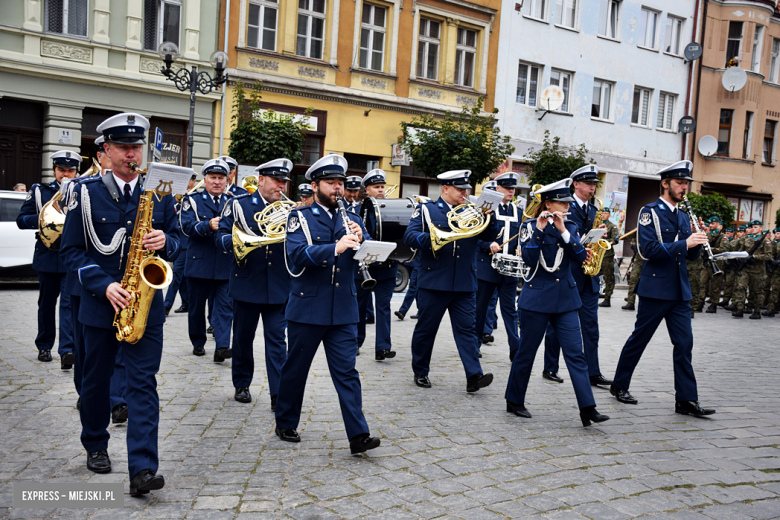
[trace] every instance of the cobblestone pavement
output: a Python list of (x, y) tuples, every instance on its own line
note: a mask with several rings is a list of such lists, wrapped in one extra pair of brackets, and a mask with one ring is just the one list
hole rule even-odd
[[(381, 437), (382, 447), (365, 456), (350, 456), (336, 396), (322, 351), (318, 352), (307, 385), (298, 445), (276, 439), (263, 362), (257, 364), (251, 405), (234, 402), (229, 364), (212, 363), (213, 341), (202, 359), (190, 355), (185, 316), (172, 314), (165, 328), (165, 347), (159, 379), (160, 407), (160, 470), (167, 479), (165, 489), (142, 498), (125, 497), (125, 510), (13, 510), (11, 482), (124, 482), (127, 490), (125, 426), (111, 426), (110, 450), (115, 472), (101, 476), (86, 471), (71, 371), (60, 371), (57, 355), (53, 363), (38, 363), (34, 345), (37, 290), (1, 289), (0, 298), (0, 516), (11, 518), (42, 517), (236, 519), (283, 518), (450, 518), (481, 519), (530, 517), (558, 519), (623, 519), (635, 517), (698, 519), (780, 518), (780, 354), (778, 350), (780, 319), (736, 320), (724, 312), (697, 315), (693, 323), (695, 339), (694, 361), (702, 404), (718, 409), (712, 418), (698, 419), (674, 414), (671, 347), (666, 329), (659, 329), (636, 372), (631, 389), (640, 402), (638, 406), (619, 405), (605, 390), (595, 390), (600, 412), (612, 416), (609, 422), (589, 428), (581, 427), (568, 375), (562, 367), (563, 386), (541, 379), (541, 352), (532, 377), (527, 405), (534, 416), (530, 421), (506, 413), (503, 398), (509, 365), (503, 324), (496, 333), (497, 344), (484, 347), (483, 369), (496, 375), (493, 385), (472, 395), (465, 392), (465, 376), (445, 317), (434, 352), (429, 391), (412, 383), (409, 346), (415, 320), (392, 321), (396, 359), (376, 363), (369, 348), (357, 361), (363, 384), (364, 410), (373, 434)], [(621, 347), (633, 328), (634, 314), (619, 309), (626, 291), (616, 291), (612, 308), (601, 309), (601, 361), (604, 374), (611, 378)], [(255, 346), (256, 360), (264, 360), (260, 331)], [(369, 326), (368, 347), (373, 345), (373, 327)], [(393, 309), (401, 304), (396, 294)]]

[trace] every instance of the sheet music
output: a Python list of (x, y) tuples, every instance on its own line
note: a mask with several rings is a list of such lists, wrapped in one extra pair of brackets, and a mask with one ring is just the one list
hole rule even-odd
[(585, 236), (581, 238), (581, 244), (584, 246), (599, 240), (603, 237), (607, 230), (600, 228), (598, 229), (591, 229)]
[(355, 254), (354, 259), (359, 261), (361, 260), (366, 264), (385, 261), (392, 252), (396, 249), (397, 245), (395, 242), (386, 242), (370, 240), (363, 241), (363, 243)]
[(144, 185), (144, 190), (153, 190), (161, 196), (172, 194), (185, 194), (190, 179), (195, 173), (193, 169), (174, 165), (153, 162), (149, 164)]
[(720, 260), (726, 260), (748, 258), (750, 254), (746, 251), (735, 251), (733, 252), (725, 252), (713, 255), (713, 259), (717, 261)]
[(475, 204), (484, 212), (490, 210), (497, 211), (498, 205), (502, 203), (504, 195), (490, 189), (484, 189)]

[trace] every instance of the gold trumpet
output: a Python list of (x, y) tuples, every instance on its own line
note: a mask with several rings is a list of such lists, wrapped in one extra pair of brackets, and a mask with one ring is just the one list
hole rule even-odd
[(486, 229), (490, 223), (490, 219), (475, 204), (467, 203), (458, 206), (449, 211), (447, 215), (448, 220), (451, 231), (444, 231), (431, 224), (430, 229), (431, 245), (434, 256), (436, 256), (436, 252), (449, 243), (457, 240), (474, 237)]
[(385, 199), (389, 197), (398, 189), (398, 185), (396, 184), (397, 185), (392, 185), (386, 188), (384, 195)]
[(261, 211), (254, 215), (254, 219), (258, 224), (260, 234), (256, 236), (251, 235), (241, 230), (234, 221), (232, 236), (235, 258), (238, 265), (243, 267), (247, 257), (255, 249), (284, 241), (286, 237), (286, 229), (289, 213), (297, 204), (289, 199), (282, 193), (286, 200), (280, 200), (268, 205)]
[(242, 188), (249, 192), (251, 194), (256, 192), (259, 187), (259, 181), (257, 176), (250, 175), (245, 177), (242, 182)]

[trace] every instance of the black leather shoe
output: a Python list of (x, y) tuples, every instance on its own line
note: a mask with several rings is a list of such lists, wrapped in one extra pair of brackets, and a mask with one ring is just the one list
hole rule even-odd
[(276, 427), (275, 432), (278, 437), (283, 441), (288, 442), (294, 442), (296, 443), (301, 441), (300, 437), (298, 433), (295, 429), (281, 429), (280, 427)]
[(112, 409), (111, 417), (112, 419), (112, 424), (118, 424), (126, 422), (128, 419), (128, 409), (126, 404), (119, 404)]
[(419, 375), (415, 374), (414, 379), (415, 384), (420, 387), (425, 388), (431, 388), (431, 385), (432, 386), (428, 377), (424, 375)]
[(701, 313), (703, 310), (704, 303), (702, 302), (696, 307), (695, 312)]
[(405, 314), (400, 312), (401, 311), (395, 311), (394, 314), (400, 321), (403, 321), (405, 317)]
[(618, 401), (625, 404), (630, 404), (635, 405), (639, 403), (627, 390), (623, 390), (618, 388), (613, 384), (610, 388), (610, 393), (615, 396)]
[(601, 307), (611, 307), (610, 299), (605, 298), (598, 306)]
[(590, 406), (580, 410), (580, 416), (583, 426), (590, 426), (592, 422), (598, 423), (603, 422), (609, 420), (609, 416), (601, 414), (597, 411), (595, 406)]
[(508, 401), (506, 403), (506, 410), (508, 413), (512, 413), (517, 416), (525, 418), (532, 418), (532, 416), (528, 410), (526, 409), (524, 405), (520, 405), (512, 403)]
[(743, 318), (744, 314), (743, 310), (740, 310), (736, 309), (732, 312), (732, 316), (738, 318)]
[(596, 375), (598, 376), (590, 376), (590, 382), (591, 386), (605, 385), (612, 385), (613, 381), (612, 380), (608, 380), (601, 375)]
[(494, 337), (490, 334), (482, 334), (482, 343), (484, 344), (488, 344), (494, 341)]
[(193, 346), (193, 352), (192, 350), (193, 355), (198, 356), (204, 356), (206, 353), (204, 346)]
[(52, 361), (51, 350), (49, 349), (45, 349), (43, 350), (39, 350), (38, 358), (36, 358), (40, 361), (45, 362), (50, 362)]
[(174, 310), (174, 313), (187, 313), (188, 311), (188, 307), (184, 305), (181, 305), (178, 309)]
[(213, 362), (222, 362), (227, 359), (232, 358), (232, 348), (222, 348), (220, 349), (216, 349), (214, 353)]
[(621, 309), (625, 310), (634, 311), (635, 309), (635, 305), (632, 303), (627, 303), (627, 304), (621, 307)]
[(716, 313), (717, 311), (717, 305), (715, 304), (711, 304), (707, 309), (705, 312), (708, 313)]
[(91, 471), (97, 473), (107, 473), (111, 472), (111, 462), (107, 450), (102, 450), (95, 452), (88, 452), (87, 457), (87, 468)]
[(714, 414), (717, 412), (713, 409), (705, 409), (700, 407), (698, 401), (676, 401), (675, 406), (675, 412), (684, 415), (689, 415), (697, 417), (701, 417)]
[(514, 350), (509, 352), (509, 357), (510, 361), (513, 361), (515, 356), (517, 352), (517, 350)]
[(165, 484), (164, 476), (155, 474), (151, 469), (146, 469), (141, 471), (132, 478), (130, 484), (130, 495), (140, 495), (147, 494), (153, 490), (158, 490), (163, 488)]
[(350, 446), (351, 454), (357, 454), (379, 447), (381, 443), (380, 439), (375, 437), (371, 437), (367, 434), (363, 434), (353, 438), (350, 442)]
[(251, 400), (251, 395), (248, 388), (244, 387), (235, 389), (234, 398), (237, 402), (246, 403), (250, 403), (252, 399)]
[(277, 396), (271, 396), (271, 411), (275, 411), (276, 409), (277, 400)]
[(207, 329), (207, 334), (209, 334), (214, 335), (214, 331), (213, 326), (210, 325)]
[(558, 376), (557, 372), (552, 372), (545, 370), (543, 370), (542, 377), (545, 379), (558, 383), (563, 383), (564, 379), (559, 376)]
[(418, 314), (415, 314), (409, 317), (412, 319), (416, 319), (414, 320), (418, 319)]
[(385, 350), (375, 351), (375, 360), (380, 361), (386, 359), (391, 359), (395, 357), (396, 356), (396, 352), (388, 349)]
[(169, 307), (165, 307), (165, 315), (168, 316), (171, 310), (171, 308)]
[(749, 317), (749, 319), (755, 320), (757, 319), (761, 319), (761, 315), (759, 311), (754, 311)]
[(488, 373), (486, 374), (475, 374), (468, 378), (467, 383), (467, 392), (472, 393), (477, 391), (488, 386), (492, 383), (493, 379), (493, 373)]
[(717, 304), (717, 305), (725, 309), (726, 308), (728, 307), (728, 302), (725, 300), (722, 301)]
[(374, 324), (375, 322), (375, 318), (372, 316), (368, 316), (366, 319), (366, 324)]
[(71, 352), (66, 352), (61, 358), (61, 369), (64, 370), (72, 369), (73, 365), (75, 361), (75, 355)]
[(481, 352), (481, 349), (478, 349), (478, 357), (480, 360), (483, 356)]

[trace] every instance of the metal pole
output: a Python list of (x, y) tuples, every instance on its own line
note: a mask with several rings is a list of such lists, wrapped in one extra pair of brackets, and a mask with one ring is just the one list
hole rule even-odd
[(191, 73), (190, 94), (190, 112), (188, 132), (188, 149), (187, 156), (188, 154), (187, 164), (188, 168), (192, 168), (192, 161), (194, 142), (194, 128), (195, 106), (197, 87), (197, 66), (192, 66)]
[[(219, 150), (218, 155), (222, 156), (225, 152), (223, 151), (224, 143), (225, 120), (226, 108), (225, 106), (226, 100), (227, 85), (225, 81), (222, 86), (221, 114), (220, 119), (220, 127)], [(223, 50), (226, 54), (228, 51), (229, 37), (229, 22), (231, 1), (227, 0), (225, 13), (224, 40)]]

